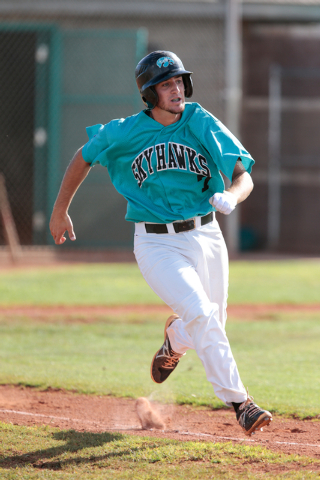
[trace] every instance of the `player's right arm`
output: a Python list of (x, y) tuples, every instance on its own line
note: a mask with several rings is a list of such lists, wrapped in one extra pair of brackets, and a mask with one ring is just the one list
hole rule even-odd
[(72, 200), (77, 190), (90, 171), (91, 167), (83, 158), (82, 153), (82, 147), (75, 154), (68, 167), (63, 178), (61, 185), (53, 210), (50, 221), (49, 227), (54, 240), (57, 245), (63, 244), (66, 240), (65, 233), (67, 230), (70, 240), (74, 241), (76, 238), (74, 233), (72, 221), (68, 213), (68, 210)]

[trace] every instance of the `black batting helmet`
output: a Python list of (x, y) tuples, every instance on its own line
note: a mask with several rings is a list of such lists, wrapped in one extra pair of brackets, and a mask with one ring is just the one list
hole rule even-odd
[(193, 90), (193, 85), (191, 77), (192, 72), (185, 70), (182, 62), (177, 55), (169, 51), (154, 51), (142, 59), (138, 64), (135, 70), (135, 75), (138, 88), (143, 101), (149, 109), (153, 109), (157, 104), (158, 100), (158, 96), (154, 87), (158, 83), (165, 81), (174, 76), (182, 76), (185, 88), (185, 96), (189, 98), (192, 96)]

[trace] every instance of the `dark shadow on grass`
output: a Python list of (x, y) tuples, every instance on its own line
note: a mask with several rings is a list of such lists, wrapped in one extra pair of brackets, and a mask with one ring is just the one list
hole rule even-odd
[[(60, 470), (67, 465), (72, 464), (95, 463), (110, 458), (121, 457), (140, 449), (136, 448), (123, 450), (118, 450), (100, 456), (80, 457), (76, 457), (66, 460), (60, 460), (56, 458), (67, 452), (74, 453), (86, 448), (95, 447), (100, 447), (107, 443), (122, 440), (125, 436), (118, 433), (101, 433), (79, 432), (71, 430), (54, 433), (52, 437), (57, 440), (67, 442), (63, 445), (35, 451), (20, 455), (8, 456), (0, 459), (0, 468), (12, 468), (16, 469), (27, 465), (31, 465), (35, 468), (41, 468), (53, 470)], [(54, 458), (56, 460), (49, 461)]]

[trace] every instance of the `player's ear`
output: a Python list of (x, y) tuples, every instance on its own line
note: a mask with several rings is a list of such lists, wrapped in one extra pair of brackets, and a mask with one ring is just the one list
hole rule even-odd
[(150, 109), (152, 109), (157, 105), (158, 101), (158, 96), (154, 87), (147, 87), (142, 93), (142, 99), (146, 106)]

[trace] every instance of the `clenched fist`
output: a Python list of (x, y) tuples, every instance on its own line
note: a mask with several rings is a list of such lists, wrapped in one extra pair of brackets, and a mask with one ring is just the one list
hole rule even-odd
[(224, 193), (217, 193), (212, 196), (209, 200), (209, 203), (218, 211), (223, 214), (228, 215), (234, 210), (237, 204), (237, 200), (235, 195), (230, 192), (226, 191), (222, 192)]

